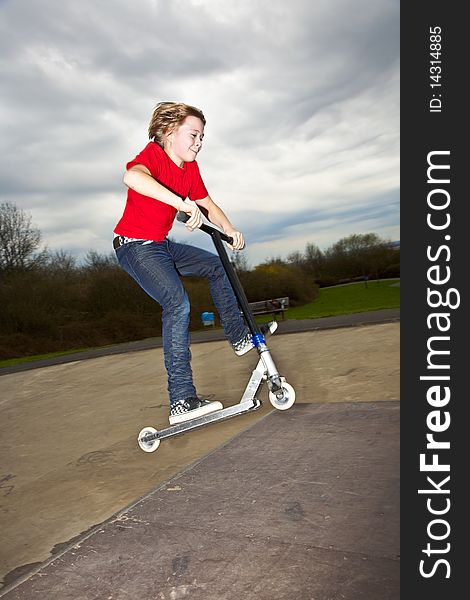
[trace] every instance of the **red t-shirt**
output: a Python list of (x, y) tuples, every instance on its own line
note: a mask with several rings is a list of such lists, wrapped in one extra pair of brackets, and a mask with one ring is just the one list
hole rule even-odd
[[(141, 164), (148, 168), (151, 174), (158, 182), (183, 199), (198, 200), (205, 198), (208, 194), (200, 174), (197, 162), (184, 162), (183, 168), (178, 167), (157, 143), (149, 142), (145, 148), (131, 161), (126, 166), (127, 170), (136, 165)], [(157, 241), (161, 241), (166, 237), (172, 226), (176, 215), (176, 209), (165, 203), (143, 195), (129, 188), (126, 205), (123, 214), (114, 231), (119, 235), (136, 238)]]

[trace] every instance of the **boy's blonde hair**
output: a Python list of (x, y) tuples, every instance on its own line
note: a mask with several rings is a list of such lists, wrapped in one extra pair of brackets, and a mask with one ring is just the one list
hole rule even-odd
[(173, 130), (184, 121), (187, 116), (194, 116), (200, 119), (205, 126), (206, 120), (201, 110), (195, 107), (183, 103), (169, 102), (161, 102), (156, 105), (150, 121), (148, 130), (149, 138), (157, 143), (163, 148), (164, 136), (168, 132)]

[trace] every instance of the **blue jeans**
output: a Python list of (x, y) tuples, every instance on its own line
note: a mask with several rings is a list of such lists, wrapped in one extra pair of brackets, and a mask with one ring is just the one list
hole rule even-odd
[(119, 264), (140, 286), (151, 297), (162, 306), (162, 329), (164, 361), (168, 377), (168, 391), (171, 405), (196, 394), (192, 376), (189, 329), (190, 306), (188, 296), (179, 276), (189, 276), (206, 277), (209, 281), (211, 293), (227, 338), (232, 344), (241, 340), (248, 331), (239, 310), (238, 304), (219, 257), (207, 251), (189, 245), (177, 243), (166, 239), (161, 242), (144, 243), (140, 241), (135, 241), (124, 244), (115, 251)]

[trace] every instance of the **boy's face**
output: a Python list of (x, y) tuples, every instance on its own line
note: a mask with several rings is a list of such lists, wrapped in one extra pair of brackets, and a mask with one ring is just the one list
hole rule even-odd
[(204, 124), (198, 117), (192, 116), (188, 116), (181, 124), (165, 136), (164, 147), (165, 151), (178, 166), (182, 167), (185, 162), (190, 162), (194, 161), (202, 146), (202, 142), (204, 135)]

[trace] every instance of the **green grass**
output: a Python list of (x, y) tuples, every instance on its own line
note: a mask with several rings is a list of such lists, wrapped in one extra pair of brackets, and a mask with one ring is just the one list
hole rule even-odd
[(0, 360), (0, 368), (12, 366), (23, 363), (51, 358), (58, 356), (63, 356), (69, 354), (81, 352), (93, 349), (91, 348), (81, 348), (77, 349), (73, 349), (42, 354), (30, 356), (15, 358)]
[(381, 280), (377, 281), (362, 282), (320, 289), (320, 296), (312, 303), (298, 307), (290, 308), (285, 313), (287, 319), (303, 319), (316, 318), (371, 311), (389, 308), (395, 308), (400, 306), (400, 293), (399, 280)]
[[(313, 302), (302, 306), (288, 308), (285, 313), (285, 319), (310, 319), (378, 310), (390, 308), (396, 308), (400, 306), (400, 294), (399, 279), (392, 280), (381, 280), (348, 284), (325, 288), (321, 288), (319, 297)], [(269, 322), (272, 318), (272, 314), (256, 316), (256, 320), (260, 323)]]
[[(400, 289), (398, 284), (400, 280), (384, 280), (355, 283), (321, 289), (319, 297), (314, 302), (298, 307), (293, 307), (286, 310), (285, 319), (309, 319), (371, 311), (389, 308), (395, 308), (400, 306)], [(90, 348), (71, 349), (71, 350), (26, 357), (0, 360), (0, 368), (14, 365), (35, 360), (40, 360), (82, 351), (90, 350)], [(263, 315), (256, 319), (260, 322), (271, 321), (272, 315)]]

